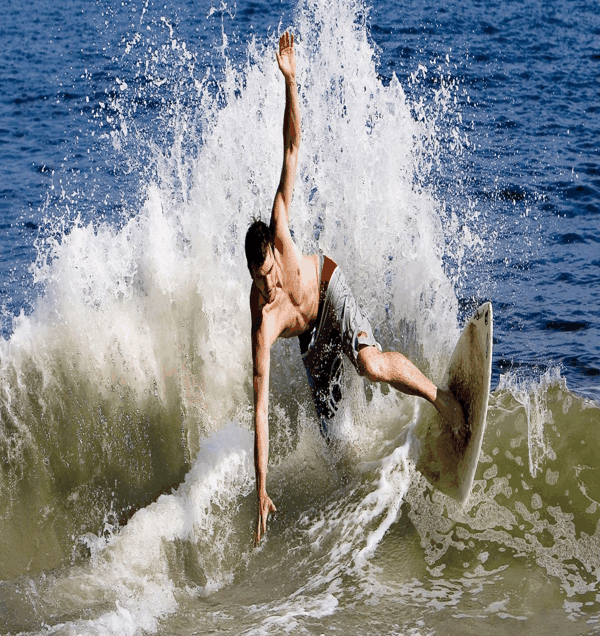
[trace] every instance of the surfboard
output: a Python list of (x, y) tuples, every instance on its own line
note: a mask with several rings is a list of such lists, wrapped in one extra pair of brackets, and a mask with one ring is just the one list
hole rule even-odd
[(478, 462), (482, 442), (485, 429), (490, 386), (493, 340), (493, 315), (491, 303), (487, 302), (479, 307), (475, 314), (464, 327), (450, 359), (442, 384), (449, 389), (464, 409), (465, 423), (445, 421), (434, 408), (428, 409), (413, 431), (418, 441), (418, 455), (416, 466), (435, 488), (463, 503), (469, 496)]

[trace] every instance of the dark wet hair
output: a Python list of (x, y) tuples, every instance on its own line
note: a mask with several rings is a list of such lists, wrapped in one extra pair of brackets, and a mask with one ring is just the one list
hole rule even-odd
[(266, 259), (269, 248), (273, 249), (274, 237), (273, 232), (269, 226), (261, 220), (254, 220), (247, 232), (245, 242), (245, 249), (248, 267), (252, 276), (253, 269), (261, 267)]

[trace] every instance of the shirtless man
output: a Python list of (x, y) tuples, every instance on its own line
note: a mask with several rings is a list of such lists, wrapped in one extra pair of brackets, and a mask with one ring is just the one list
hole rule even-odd
[(401, 392), (426, 399), (436, 407), (443, 417), (462, 417), (462, 409), (448, 391), (438, 388), (429, 380), (402, 354), (395, 352), (381, 352), (374, 338), (370, 324), (362, 315), (340, 270), (332, 260), (318, 254), (303, 256), (293, 242), (289, 228), (289, 213), (297, 166), (301, 134), (301, 116), (295, 76), (296, 70), (293, 35), (286, 32), (281, 36), (276, 54), (279, 67), (285, 79), (286, 101), (283, 125), (284, 153), (282, 172), (272, 209), (269, 227), (263, 221), (255, 221), (247, 231), (245, 247), (249, 270), (253, 280), (250, 296), (253, 373), (255, 442), (254, 455), (258, 504), (255, 540), (257, 545), (266, 531), (268, 514), (277, 511), (266, 490), (269, 441), (268, 437), (268, 416), (270, 349), (277, 338), (299, 337), (302, 352), (323, 434), (327, 436), (326, 423), (335, 413), (341, 393), (334, 388), (339, 379), (341, 354), (348, 356), (359, 373), (373, 382), (387, 382)]

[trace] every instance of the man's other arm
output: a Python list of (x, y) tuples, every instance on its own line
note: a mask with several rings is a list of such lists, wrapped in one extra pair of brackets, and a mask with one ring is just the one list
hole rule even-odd
[(256, 309), (251, 307), (253, 309), (252, 326), (253, 385), (254, 391), (254, 418), (255, 438), (254, 453), (257, 499), (257, 519), (254, 537), (255, 545), (259, 543), (262, 536), (266, 533), (267, 521), (270, 512), (275, 512), (276, 508), (267, 493), (266, 486), (269, 450), (268, 405), (269, 395), (270, 349), (272, 343), (268, 327), (268, 323)]

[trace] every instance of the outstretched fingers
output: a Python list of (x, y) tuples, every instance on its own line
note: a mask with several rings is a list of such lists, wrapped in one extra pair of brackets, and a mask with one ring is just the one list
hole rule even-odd
[(276, 49), (276, 56), (281, 72), (287, 77), (295, 74), (294, 36), (288, 30), (280, 37), (279, 44), (279, 50)]
[(277, 510), (271, 499), (267, 496), (260, 499), (258, 503), (257, 520), (254, 536), (254, 543), (257, 547), (262, 537), (266, 534), (268, 517), (269, 513), (277, 512)]
[(279, 43), (279, 51), (280, 55), (285, 49), (289, 48), (293, 48), (294, 42), (294, 35), (289, 33), (287, 30), (280, 38)]

